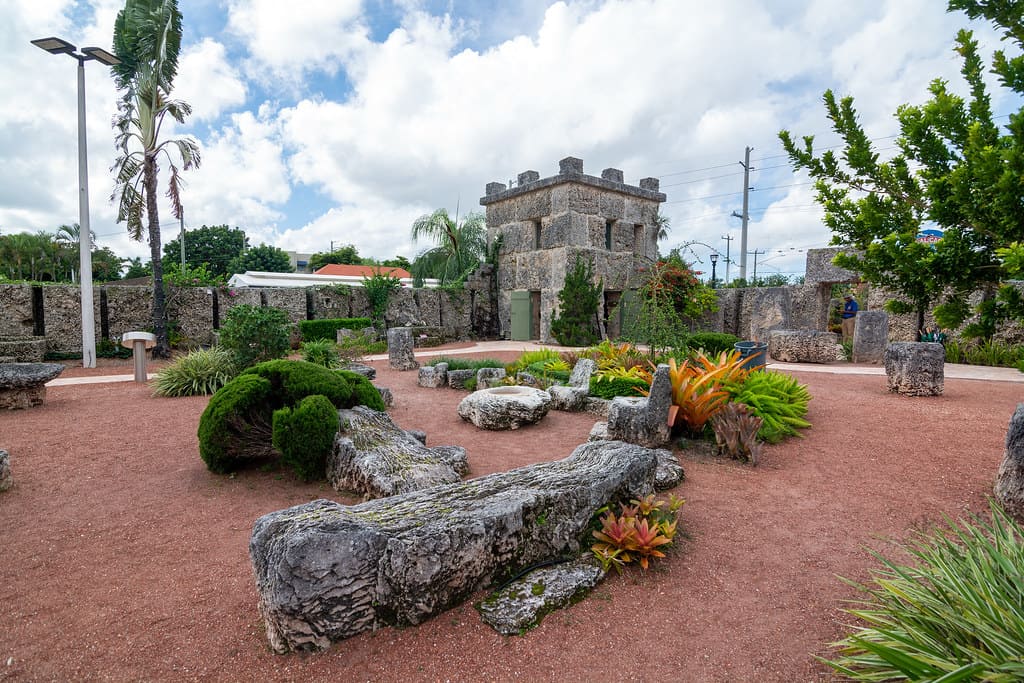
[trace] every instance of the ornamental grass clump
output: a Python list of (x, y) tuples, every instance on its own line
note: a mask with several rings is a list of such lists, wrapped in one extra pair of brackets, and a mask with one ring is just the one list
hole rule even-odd
[(171, 364), (158, 372), (153, 382), (153, 395), (173, 397), (214, 394), (237, 374), (232, 355), (226, 351), (217, 347), (206, 350), (197, 350), (180, 357)]
[(974, 516), (956, 523), (946, 518), (946, 525), (897, 547), (913, 559), (913, 565), (902, 565), (871, 551), (883, 567), (875, 571), (870, 586), (849, 582), (868, 595), (862, 607), (846, 611), (868, 624), (834, 645), (840, 651), (836, 660), (821, 660), (850, 679), (864, 681), (965, 681), (1008, 682), (1024, 680), (1024, 529), (995, 503), (990, 503), (991, 521)]
[(316, 364), (331, 369), (337, 368), (341, 366), (341, 360), (338, 348), (337, 343), (327, 339), (316, 339), (318, 340), (305, 341), (300, 344), (300, 352), (304, 361)]

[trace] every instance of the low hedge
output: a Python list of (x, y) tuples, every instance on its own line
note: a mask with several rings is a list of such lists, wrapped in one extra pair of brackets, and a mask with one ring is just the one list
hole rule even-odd
[(337, 340), (337, 330), (346, 329), (357, 331), (373, 326), (372, 319), (364, 317), (353, 318), (321, 319), (299, 321), (299, 329), (302, 341), (312, 341), (324, 339), (333, 342)]
[(593, 396), (609, 400), (617, 396), (643, 396), (645, 391), (649, 389), (648, 383), (644, 379), (620, 377), (600, 379), (593, 376), (590, 381), (589, 393)]
[(707, 355), (717, 354), (723, 351), (733, 352), (735, 343), (739, 342), (740, 338), (728, 333), (708, 332), (699, 332), (689, 335), (686, 339), (686, 345), (690, 350), (703, 349)]
[[(250, 367), (214, 394), (200, 419), (198, 432), (200, 454), (210, 471), (221, 473), (233, 471), (256, 459), (280, 456), (302, 479), (323, 477), (322, 461), (328, 456), (323, 447), (325, 430), (331, 429), (331, 442), (338, 428), (320, 425), (312, 416), (325, 414), (324, 405), (330, 405), (336, 419), (336, 410), (362, 404), (380, 412), (386, 409), (379, 392), (364, 376), (347, 371), (337, 371), (303, 361), (275, 360)], [(319, 395), (322, 399), (301, 407), (306, 398)]]

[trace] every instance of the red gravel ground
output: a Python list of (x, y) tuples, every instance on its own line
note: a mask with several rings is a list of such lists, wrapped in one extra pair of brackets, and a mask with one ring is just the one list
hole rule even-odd
[[(348, 640), (321, 654), (272, 655), (265, 641), (247, 550), (252, 524), (261, 514), (319, 497), (354, 503), (323, 485), (298, 483), (288, 472), (245, 471), (229, 478), (208, 473), (198, 455), (196, 427), (207, 398), (154, 399), (146, 386), (127, 383), (51, 387), (42, 407), (0, 414), (0, 448), (9, 449), (16, 486), (0, 496), (3, 553), (0, 559), (0, 680), (279, 681), (817, 681), (833, 679), (812, 657), (845, 633), (844, 601), (857, 596), (837, 575), (865, 581), (873, 564), (863, 547), (885, 548), (885, 538), (903, 539), (945, 516), (984, 511), (1002, 453), (1008, 421), (1024, 390), (1021, 384), (947, 379), (942, 397), (910, 398), (887, 394), (884, 377), (795, 372), (813, 394), (806, 437), (768, 447), (758, 468), (681, 452), (687, 478), (674, 493), (687, 499), (681, 519), (689, 539), (647, 573), (634, 570), (609, 578), (582, 603), (549, 615), (539, 627), (519, 637), (503, 638), (483, 624), (469, 602), (416, 627), (384, 629)], [(416, 372), (396, 373), (377, 361), (378, 381), (397, 396), (393, 416), (402, 427), (427, 430), (430, 445), (454, 443), (468, 448), (473, 477), (567, 455), (584, 440), (595, 418), (584, 414), (551, 413), (538, 425), (507, 433), (485, 433), (458, 419), (455, 409), (462, 393), (416, 388)]]

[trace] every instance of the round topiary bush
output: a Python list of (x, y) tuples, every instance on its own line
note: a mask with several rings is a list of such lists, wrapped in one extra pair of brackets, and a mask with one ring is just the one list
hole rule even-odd
[(332, 449), (340, 424), (337, 408), (324, 395), (311, 395), (302, 399), (294, 408), (285, 407), (273, 412), (273, 445), (281, 454), (281, 460), (295, 472), (299, 478), (308, 481), (323, 479), (326, 473), (326, 460)]
[(267, 379), (254, 375), (242, 375), (227, 383), (212, 396), (199, 421), (198, 434), (200, 455), (210, 471), (223, 474), (236, 469), (240, 463), (254, 458), (267, 457), (275, 454), (271, 441), (272, 410), (270, 399), (272, 385)]
[[(211, 471), (225, 473), (237, 469), (252, 459), (283, 456), (302, 479), (322, 475), (322, 467), (316, 463), (320, 452), (326, 459), (322, 446), (324, 427), (306, 416), (324, 414), (323, 406), (330, 405), (334, 414), (331, 440), (337, 429), (336, 409), (364, 405), (379, 411), (386, 410), (379, 392), (364, 376), (347, 371), (335, 371), (305, 361), (275, 360), (251, 366), (213, 395), (199, 422), (200, 455)], [(326, 403), (318, 401), (299, 411), (299, 405), (309, 396), (321, 396)], [(277, 420), (283, 420), (278, 434)]]

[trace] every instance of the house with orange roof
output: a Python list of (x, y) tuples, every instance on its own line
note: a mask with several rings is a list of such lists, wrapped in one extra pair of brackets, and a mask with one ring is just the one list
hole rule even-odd
[(412, 278), (412, 274), (408, 271), (399, 267), (376, 266), (360, 265), (338, 264), (327, 264), (313, 272), (317, 275), (323, 275), (357, 277), (373, 277), (378, 271), (382, 274), (403, 279), (407, 279)]

